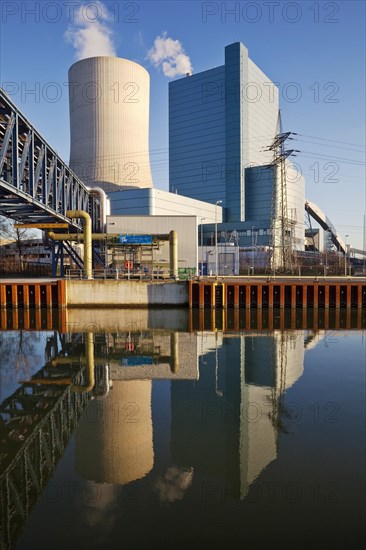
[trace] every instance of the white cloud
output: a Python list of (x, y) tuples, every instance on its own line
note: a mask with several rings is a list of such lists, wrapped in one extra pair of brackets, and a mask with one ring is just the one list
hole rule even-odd
[(147, 57), (153, 65), (157, 68), (161, 66), (163, 71), (164, 75), (171, 78), (180, 75), (184, 75), (192, 72), (192, 66), (189, 56), (186, 54), (181, 42), (168, 37), (166, 31), (160, 36), (156, 37), (152, 48), (147, 52)]
[(88, 4), (81, 5), (76, 11), (74, 23), (70, 25), (65, 34), (66, 41), (72, 44), (76, 51), (76, 59), (79, 60), (89, 57), (100, 56), (115, 56), (116, 53), (112, 37), (113, 33), (107, 24), (111, 19), (105, 6), (98, 0)]

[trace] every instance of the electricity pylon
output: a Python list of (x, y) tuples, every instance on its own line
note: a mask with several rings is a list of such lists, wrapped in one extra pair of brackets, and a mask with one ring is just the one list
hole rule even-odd
[(271, 264), (272, 271), (289, 272), (292, 268), (292, 230), (288, 212), (287, 199), (286, 166), (286, 159), (296, 151), (294, 149), (288, 150), (285, 149), (285, 142), (293, 132), (282, 132), (281, 112), (279, 110), (277, 126), (277, 134), (274, 139), (268, 150), (273, 151), (274, 157), (272, 163), (274, 170), (272, 189), (271, 216), (271, 242), (270, 246), (272, 251)]

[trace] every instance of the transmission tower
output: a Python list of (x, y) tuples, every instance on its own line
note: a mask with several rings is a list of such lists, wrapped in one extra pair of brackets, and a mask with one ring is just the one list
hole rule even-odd
[(277, 125), (277, 134), (268, 149), (269, 151), (273, 151), (274, 157), (271, 165), (275, 167), (275, 173), (273, 178), (271, 212), (271, 247), (272, 251), (271, 266), (273, 272), (277, 271), (286, 272), (292, 270), (292, 229), (288, 214), (287, 197), (286, 168), (286, 159), (296, 151), (294, 149), (288, 150), (285, 149), (285, 141), (294, 133), (290, 132), (283, 132), (282, 128), (281, 111), (279, 111)]

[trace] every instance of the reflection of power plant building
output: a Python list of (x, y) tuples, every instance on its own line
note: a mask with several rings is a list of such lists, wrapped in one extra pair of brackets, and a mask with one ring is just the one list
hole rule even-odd
[(220, 490), (229, 498), (244, 498), (250, 486), (264, 469), (276, 458), (279, 424), (278, 403), (284, 393), (302, 374), (304, 350), (303, 334), (298, 332), (257, 337), (224, 338), (222, 347), (211, 340), (214, 348), (202, 357), (199, 382), (172, 383), (172, 440), (171, 447), (173, 461), (192, 466), (196, 472), (205, 472), (208, 480), (221, 480)]
[[(219, 226), (220, 232), (237, 230), (240, 244), (253, 246), (252, 231), (255, 231), (257, 246), (270, 244), (271, 210), (273, 183), (277, 176), (277, 169), (272, 165), (273, 153), (268, 149), (278, 131), (277, 127), (279, 104), (277, 86), (249, 59), (247, 47), (240, 43), (235, 43), (225, 47), (225, 64), (170, 83), (169, 90), (169, 150), (170, 190), (189, 197), (213, 203), (220, 200), (224, 209), (224, 223)], [(303, 248), (304, 196), (304, 179), (287, 163), (287, 175), (288, 215), (291, 221), (290, 227), (293, 232), (293, 244)], [(211, 244), (213, 226), (206, 226), (204, 243)]]
[(109, 355), (109, 362), (111, 380), (131, 380), (180, 379), (196, 380), (198, 376), (197, 336), (191, 333), (144, 330), (146, 331), (132, 331), (115, 335), (109, 335), (110, 350), (118, 349)]
[(264, 337), (264, 341), (260, 339), (253, 348), (250, 337), (246, 339), (245, 348), (245, 357), (244, 376), (241, 381), (241, 415), (240, 430), (241, 496), (245, 497), (250, 486), (260, 474), (277, 456), (278, 430), (280, 429), (281, 421), (278, 408), (284, 392), (294, 384), (302, 374), (304, 358), (304, 342), (303, 333), (282, 333), (276, 332), (273, 337)]

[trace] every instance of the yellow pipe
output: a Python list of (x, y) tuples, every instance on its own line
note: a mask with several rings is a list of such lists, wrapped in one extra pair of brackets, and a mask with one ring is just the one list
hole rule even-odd
[(92, 332), (88, 332), (86, 335), (86, 340), (85, 344), (86, 354), (87, 370), (88, 384), (85, 386), (72, 386), (72, 392), (76, 393), (80, 393), (89, 392), (94, 388), (95, 382), (95, 373), (94, 350), (94, 338)]
[(82, 218), (84, 222), (84, 267), (86, 274), (86, 279), (92, 279), (92, 226), (91, 219), (90, 215), (86, 212), (81, 210), (66, 210), (66, 216), (72, 218)]
[(87, 360), (83, 357), (69, 356), (63, 356), (59, 357), (55, 357), (47, 364), (53, 367), (55, 367), (59, 365), (70, 365), (70, 363), (85, 363), (86, 361)]
[[(48, 237), (54, 240), (67, 240), (80, 241), (78, 242), (84, 241), (84, 234), (82, 233), (54, 233), (53, 231), (49, 231), (48, 233)], [(104, 239), (109, 236), (111, 236), (104, 233), (92, 233), (91, 237), (93, 241), (94, 240), (99, 240)]]
[(19, 380), (18, 382), (19, 384), (36, 385), (65, 385), (67, 386), (72, 384), (72, 379), (70, 378), (55, 379), (45, 378), (34, 378), (36, 379), (23, 380)]
[[(28, 384), (57, 385), (71, 385), (71, 391), (75, 393), (83, 393), (92, 391), (95, 385), (95, 371), (94, 348), (94, 340), (92, 331), (91, 332), (86, 333), (85, 352), (86, 350), (86, 363), (88, 384), (84, 386), (78, 385), (72, 385), (72, 378), (46, 379), (38, 378), (40, 379), (20, 380), (19, 383)], [(69, 358), (68, 363), (71, 363), (71, 358)], [(68, 359), (66, 358), (57, 358), (60, 359)], [(52, 362), (56, 361), (56, 357)], [(83, 360), (83, 358), (77, 358)]]
[(177, 280), (178, 274), (178, 238), (176, 230), (171, 230), (169, 234), (169, 242), (170, 264), (170, 276)]
[[(67, 240), (84, 241), (84, 268), (88, 279), (92, 279), (92, 240), (100, 240), (105, 238), (118, 236), (118, 234), (114, 234), (96, 233), (92, 234), (91, 229), (91, 219), (88, 213), (78, 210), (68, 210), (65, 214), (69, 217), (75, 218), (79, 217), (84, 219), (84, 234), (72, 233), (55, 233), (49, 230), (48, 235), (50, 239), (57, 240)], [(176, 279), (178, 278), (178, 238), (176, 230), (171, 230), (169, 234), (154, 235), (160, 240), (169, 240), (170, 264), (170, 276)]]

